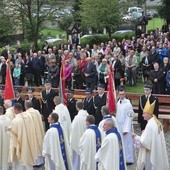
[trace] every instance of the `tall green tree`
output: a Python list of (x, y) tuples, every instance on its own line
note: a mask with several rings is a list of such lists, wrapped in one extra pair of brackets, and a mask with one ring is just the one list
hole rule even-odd
[(162, 4), (158, 9), (158, 11), (161, 17), (166, 20), (169, 25), (170, 23), (170, 0), (162, 0)]
[(12, 24), (12, 21), (8, 14), (9, 12), (5, 7), (5, 5), (3, 1), (0, 1), (0, 7), (1, 5), (0, 12), (0, 44), (2, 45), (3, 43), (7, 44), (5, 43), (9, 43), (10, 40), (9, 37), (10, 36), (14, 33), (14, 29), (15, 25)]
[[(28, 40), (34, 43), (36, 50), (37, 48), (37, 43), (40, 36), (40, 32), (42, 27), (43, 22), (46, 21), (48, 17), (52, 17), (50, 16), (55, 13), (56, 8), (54, 8), (58, 2), (59, 1), (53, 0), (6, 0), (6, 4), (7, 8), (11, 10), (11, 17), (18, 23), (16, 24), (20, 24), (23, 30), (25, 37)], [(49, 5), (47, 8), (46, 5)]]
[(106, 28), (106, 29), (111, 39), (111, 31), (113, 27), (118, 26), (118, 25), (121, 21), (121, 12), (120, 14), (121, 9), (121, 5), (119, 1), (120, 0), (92, 0), (82, 0), (80, 7), (81, 9), (80, 13), (81, 19), (81, 24), (82, 26), (87, 28), (102, 29)]
[(74, 21), (79, 27), (81, 23), (81, 18), (80, 14), (81, 8), (80, 9), (81, 4), (81, 0), (73, 0), (72, 4), (74, 12), (73, 13)]

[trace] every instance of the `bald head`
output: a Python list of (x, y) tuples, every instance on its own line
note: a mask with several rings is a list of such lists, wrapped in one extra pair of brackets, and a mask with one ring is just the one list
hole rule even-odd
[(12, 107), (12, 101), (10, 100), (6, 100), (5, 99), (4, 104), (5, 109), (7, 109), (11, 107)]

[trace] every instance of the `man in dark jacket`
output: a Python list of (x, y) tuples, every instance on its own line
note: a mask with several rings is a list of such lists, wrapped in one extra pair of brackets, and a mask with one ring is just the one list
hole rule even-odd
[(104, 91), (105, 89), (105, 85), (101, 84), (99, 84), (98, 87), (98, 95), (97, 93), (94, 97), (94, 104), (95, 110), (96, 108), (95, 115), (96, 125), (98, 125), (100, 121), (101, 121), (103, 116), (102, 115), (101, 110), (102, 106), (106, 105), (106, 95)]
[(153, 68), (154, 66), (154, 70), (151, 70), (150, 75), (150, 80), (151, 80), (153, 85), (152, 90), (153, 94), (162, 94), (163, 77), (164, 76), (163, 71), (163, 70), (159, 68), (159, 64), (158, 63), (154, 63)]
[(34, 77), (34, 82), (36, 86), (38, 86), (42, 85), (41, 75), (43, 68), (42, 60), (39, 58), (38, 59), (37, 53), (34, 53), (33, 56), (32, 65)]
[(42, 114), (44, 117), (45, 124), (46, 128), (46, 131), (49, 127), (48, 121), (47, 119), (49, 115), (49, 113), (50, 115), (55, 107), (55, 105), (53, 101), (54, 97), (58, 95), (58, 92), (56, 90), (52, 89), (51, 84), (52, 83), (48, 80), (45, 80), (45, 85), (44, 83), (45, 89), (46, 90), (42, 90), (41, 94), (42, 104)]
[(157, 98), (151, 94), (152, 90), (152, 86), (148, 84), (145, 85), (144, 86), (144, 92), (145, 94), (141, 96), (140, 97), (139, 102), (138, 117), (138, 123), (140, 124), (141, 130), (142, 131), (144, 130), (147, 123), (146, 119), (145, 121), (144, 119), (142, 115), (143, 115), (143, 110), (147, 101), (148, 97), (151, 105), (154, 101), (156, 101), (154, 110), (154, 114), (158, 117), (159, 111), (159, 102)]
[(40, 113), (41, 111), (41, 109), (39, 99), (37, 99), (34, 95), (34, 91), (36, 90), (32, 88), (28, 88), (27, 92), (28, 98), (27, 100), (30, 100), (32, 102), (33, 108), (39, 111)]
[(91, 62), (91, 58), (89, 57), (85, 60), (87, 60), (87, 63), (84, 68), (84, 73), (85, 77), (86, 87), (91, 89), (94, 90), (94, 88), (96, 77), (97, 69), (96, 71), (96, 66)]
[[(24, 105), (24, 101), (21, 97), (20, 94), (22, 90), (19, 88), (15, 88), (15, 94), (16, 100), (15, 98), (15, 103), (22, 103), (20, 104), (24, 107), (22, 108), (25, 108)], [(24, 110), (25, 110), (26, 109), (24, 109)]]
[(73, 97), (74, 95), (74, 90), (70, 90), (72, 89), (68, 90), (67, 95), (67, 107), (69, 111), (71, 119), (71, 122), (77, 114), (78, 112), (76, 108), (76, 104), (77, 100)]
[(89, 114), (94, 116), (95, 114), (94, 102), (94, 98), (92, 92), (92, 90), (87, 88), (85, 92), (86, 96), (87, 95), (84, 99), (83, 103), (84, 105), (83, 109), (87, 111), (88, 113)]

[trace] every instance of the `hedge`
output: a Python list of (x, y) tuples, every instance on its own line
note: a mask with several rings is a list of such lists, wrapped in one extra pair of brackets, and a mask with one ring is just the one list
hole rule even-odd
[[(101, 42), (105, 42), (104, 43), (109, 41), (113, 39), (114, 38), (118, 41), (122, 41), (124, 39), (132, 39), (130, 38), (136, 34), (133, 32), (130, 33), (118, 34), (115, 34), (117, 35), (112, 34), (112, 39), (110, 39), (108, 35), (101, 35), (103, 34), (94, 35), (87, 37), (82, 38), (81, 41), (81, 46), (85, 48), (86, 44), (89, 44), (92, 48), (93, 44), (101, 44)], [(22, 48), (25, 52), (29, 52), (30, 46), (31, 43), (27, 42), (21, 42), (21, 46)], [(55, 45), (58, 49), (59, 47), (59, 43), (60, 45), (61, 41), (58, 41), (54, 43), (49, 43), (49, 46), (53, 46)], [(10, 46), (10, 51), (13, 52), (17, 49), (17, 45), (12, 45), (14, 46)], [(42, 50), (42, 49), (44, 42), (39, 42), (38, 45), (38, 50)], [(0, 55), (4, 49), (2, 48), (0, 48)]]
[[(31, 43), (27, 42), (21, 42), (21, 46), (24, 51), (25, 52), (29, 53), (29, 51)], [(59, 43), (60, 45), (61, 41), (56, 41), (58, 42), (52, 43), (54, 44), (50, 43), (49, 44), (50, 47), (55, 46), (58, 48), (59, 48)], [(13, 45), (11, 46), (10, 47), (10, 52), (12, 52), (12, 53), (17, 49), (17, 45)], [(38, 45), (38, 50), (42, 50), (42, 48), (44, 44), (44, 42), (39, 42)], [(4, 51), (4, 48), (0, 48), (0, 54), (1, 56), (3, 49)]]
[(131, 39), (134, 35), (135, 37), (135, 32), (129, 32), (131, 33), (116, 34), (112, 34), (112, 38), (110, 39), (108, 35), (92, 35), (88, 37), (85, 37), (81, 39), (81, 46), (84, 47), (87, 45), (85, 44), (89, 44), (91, 46), (94, 44), (101, 44), (101, 42), (105, 42), (104, 43), (109, 41), (113, 39), (113, 38), (117, 40), (118, 41), (122, 41), (124, 39)]

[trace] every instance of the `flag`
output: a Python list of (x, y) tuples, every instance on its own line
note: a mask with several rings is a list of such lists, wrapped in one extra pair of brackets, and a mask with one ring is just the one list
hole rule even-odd
[(112, 67), (110, 67), (109, 75), (108, 79), (107, 92), (107, 104), (109, 108), (110, 113), (113, 114), (116, 112), (116, 94), (114, 80), (114, 70), (113, 72)]
[(13, 87), (13, 83), (11, 75), (10, 66), (7, 60), (6, 75), (5, 85), (4, 96), (4, 100), (9, 100), (7, 99), (12, 100), (15, 98), (14, 88)]
[(65, 105), (67, 105), (66, 95), (65, 82), (65, 68), (64, 63), (63, 61), (61, 66), (60, 73), (60, 77), (59, 90), (60, 102), (64, 104)]

